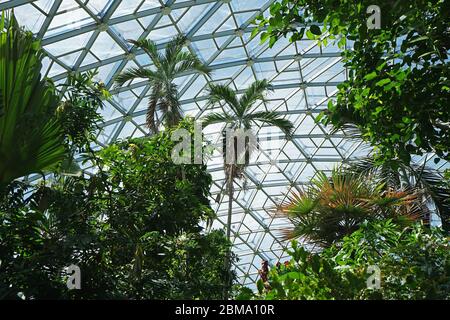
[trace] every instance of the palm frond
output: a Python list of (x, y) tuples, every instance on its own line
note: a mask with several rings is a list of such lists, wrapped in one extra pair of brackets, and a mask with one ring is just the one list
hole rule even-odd
[(345, 123), (337, 127), (335, 127), (331, 130), (330, 134), (334, 134), (340, 132), (338, 131), (342, 131), (347, 138), (353, 140), (362, 140), (362, 135), (361, 131), (358, 127), (357, 125), (350, 123)]
[(153, 133), (157, 133), (158, 131), (158, 125), (155, 120), (155, 115), (160, 97), (160, 86), (156, 86), (152, 88), (152, 90), (149, 99), (146, 116), (146, 122), (147, 126), (152, 132)]
[(371, 179), (371, 175), (350, 173), (341, 168), (332, 170), (330, 178), (321, 171), (302, 192), (290, 194), (285, 201), (278, 207), (276, 217), (288, 218), (292, 225), (282, 230), (281, 237), (285, 240), (300, 237), (312, 243), (327, 247), (358, 229), (360, 225), (366, 221), (391, 218), (400, 223), (408, 224), (426, 214), (422, 201), (422, 194), (420, 190), (412, 189), (398, 191), (394, 190), (383, 190), (379, 188), (379, 180)]
[(158, 103), (158, 110), (162, 111), (165, 123), (168, 127), (172, 127), (177, 125), (182, 118), (182, 113), (178, 99), (178, 94), (177, 85), (169, 82), (166, 86), (163, 92), (161, 93), (161, 97)]
[(245, 110), (242, 112), (248, 111), (251, 107), (256, 101), (265, 101), (267, 91), (273, 91), (273, 87), (265, 78), (264, 80), (257, 80), (250, 85), (245, 91), (239, 100), (240, 106)]
[(290, 120), (286, 119), (279, 113), (275, 111), (263, 111), (247, 114), (244, 119), (251, 121), (257, 121), (273, 126), (277, 127), (281, 130), (288, 136), (292, 135), (294, 129), (294, 125)]
[(186, 41), (186, 37), (183, 35), (179, 34), (171, 39), (167, 44), (165, 51), (164, 60), (167, 63), (172, 63), (177, 61), (177, 57), (182, 51), (184, 45)]
[(442, 177), (437, 171), (432, 169), (428, 167), (420, 167), (416, 165), (412, 165), (411, 167), (414, 171), (416, 178), (416, 183), (418, 187), (424, 189), (426, 195), (429, 195), (437, 209), (442, 222), (443, 228), (448, 231), (450, 230), (450, 189), (444, 185), (442, 181)]
[(369, 174), (377, 178), (385, 184), (385, 188), (397, 190), (408, 188), (412, 189), (417, 188), (423, 191), (424, 197), (432, 200), (445, 227), (450, 229), (450, 191), (442, 182), (442, 177), (440, 173), (430, 167), (413, 164), (409, 165), (404, 163), (400, 160), (391, 160), (380, 165), (377, 164), (374, 159), (369, 157), (365, 159), (360, 160), (350, 163), (345, 169), (351, 172)]
[(61, 129), (59, 123), (56, 121), (49, 121), (43, 129), (42, 132), (42, 137), (40, 141), (39, 148), (36, 153), (36, 158), (32, 161), (31, 165), (30, 170), (34, 164), (32, 163), (36, 162), (40, 164), (42, 168), (49, 168), (55, 165), (55, 163), (62, 161), (63, 157), (60, 155), (65, 153), (65, 149), (62, 143), (56, 145), (55, 141), (61, 141)]
[(279, 206), (275, 212), (274, 217), (279, 218), (300, 218), (305, 215), (311, 213), (314, 208), (315, 208), (317, 200), (311, 195), (302, 190), (303, 191), (297, 192), (293, 191), (286, 196), (286, 200)]
[(211, 69), (203, 63), (202, 63), (198, 57), (189, 52), (183, 51), (185, 52), (179, 52), (176, 57), (174, 62), (175, 66), (173, 72), (174, 76), (187, 72), (196, 71), (201, 74), (209, 76), (211, 71)]
[(209, 125), (221, 123), (231, 124), (235, 122), (236, 118), (225, 113), (221, 113), (213, 112), (202, 118), (202, 126), (205, 127), (209, 126)]
[(138, 68), (134, 67), (135, 68), (130, 68), (118, 75), (115, 80), (115, 88), (123, 86), (125, 83), (132, 80), (141, 78), (153, 81), (157, 81), (161, 78), (160, 77), (158, 73), (149, 69)]
[(42, 67), (43, 52), (40, 48), (39, 43), (33, 39), (32, 35), (19, 27), (13, 15), (11, 17), (9, 26), (5, 25), (5, 14), (1, 17), (0, 40), (0, 90), (1, 94), (0, 103), (3, 114), (0, 118), (0, 185), (6, 184), (17, 178), (46, 170), (62, 161), (66, 152), (64, 145), (62, 130), (54, 115), (59, 101), (54, 84), (46, 79), (41, 79), (40, 74)]
[(127, 41), (139, 48), (141, 49), (146, 53), (147, 53), (156, 67), (159, 68), (161, 67), (161, 62), (164, 58), (160, 53), (155, 42), (151, 40), (147, 39), (135, 40), (129, 39)]
[(164, 50), (159, 51), (155, 42), (148, 40), (128, 40), (134, 45), (144, 50), (151, 58), (156, 68), (156, 71), (148, 70), (144, 71), (136, 68), (128, 70), (119, 76), (116, 81), (116, 85), (123, 85), (128, 81), (135, 78), (146, 78), (153, 89), (149, 100), (147, 118), (147, 125), (152, 131), (156, 132), (158, 125), (155, 112), (160, 110), (162, 114), (161, 118), (165, 121), (168, 126), (175, 126), (182, 118), (182, 113), (179, 106), (178, 93), (174, 81), (176, 77), (185, 72), (193, 72), (209, 74), (210, 70), (204, 65), (200, 61), (195, 55), (188, 51), (183, 51), (183, 47), (185, 43), (186, 39), (182, 34), (171, 39)]
[(236, 92), (228, 86), (219, 84), (219, 85), (214, 84), (210, 84), (208, 91), (209, 97), (209, 101), (210, 105), (214, 105), (218, 104), (223, 101), (230, 107), (237, 116), (240, 116), (239, 109), (239, 103), (237, 97)]

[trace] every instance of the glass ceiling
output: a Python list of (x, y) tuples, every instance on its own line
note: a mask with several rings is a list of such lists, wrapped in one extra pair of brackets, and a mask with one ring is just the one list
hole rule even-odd
[[(286, 244), (277, 240), (277, 229), (287, 222), (272, 218), (271, 212), (284, 198), (291, 188), (297, 188), (306, 183), (320, 170), (328, 171), (341, 162), (366, 155), (368, 151), (358, 141), (347, 139), (343, 133), (329, 134), (330, 129), (314, 123), (314, 117), (325, 108), (330, 98), (335, 94), (337, 85), (347, 78), (338, 48), (332, 44), (320, 48), (314, 41), (306, 40), (292, 44), (285, 40), (278, 41), (272, 49), (259, 44), (259, 37), (250, 40), (251, 22), (258, 14), (267, 10), (273, 0), (76, 0), (0, 1), (0, 10), (13, 8), (20, 23), (37, 35), (49, 57), (45, 58), (43, 74), (54, 79), (57, 83), (64, 82), (68, 72), (98, 69), (98, 78), (111, 88), (115, 78), (122, 70), (134, 66), (148, 67), (152, 64), (147, 56), (127, 43), (126, 39), (150, 38), (162, 46), (173, 36), (183, 32), (189, 40), (187, 47), (211, 67), (213, 80), (238, 89), (245, 88), (256, 79), (269, 79), (275, 88), (267, 103), (261, 103), (256, 109), (267, 109), (280, 111), (295, 124), (296, 129), (292, 141), (286, 141), (280, 131), (265, 127), (259, 129), (261, 149), (246, 171), (246, 187), (237, 181), (233, 208), (232, 231), (235, 252), (240, 259), (235, 268), (243, 284), (255, 283), (262, 260), (267, 260), (272, 264), (284, 259), (283, 249)], [(145, 115), (149, 87), (145, 81), (135, 81), (128, 86), (112, 91), (113, 98), (101, 112), (105, 120), (98, 138), (98, 146), (105, 146), (121, 138), (142, 136), (146, 134)], [(206, 101), (205, 88), (208, 81), (204, 76), (188, 74), (177, 79), (184, 113), (198, 118), (213, 110), (205, 110)], [(226, 223), (227, 209), (227, 197), (217, 198), (224, 184), (222, 157), (218, 151), (208, 160), (208, 168), (213, 177), (211, 204), (219, 216), (213, 227), (220, 228)], [(221, 126), (211, 126), (204, 131), (208, 140), (221, 145)]]

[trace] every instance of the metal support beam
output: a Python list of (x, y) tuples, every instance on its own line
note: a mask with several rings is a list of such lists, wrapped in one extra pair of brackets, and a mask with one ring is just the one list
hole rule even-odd
[(50, 24), (57, 12), (62, 2), (62, 0), (55, 0), (51, 8), (48, 13), (46, 18), (42, 26), (41, 27), (39, 32), (37, 36), (38, 39), (42, 39)]
[[(109, 58), (96, 63), (88, 64), (78, 69), (81, 72), (98, 68), (102, 66), (110, 64), (121, 61), (124, 65), (127, 62), (125, 54)], [(291, 60), (297, 58), (297, 55), (279, 55), (281, 56), (255, 58), (253, 59), (254, 63), (260, 63), (282, 61), (286, 61)], [(208, 66), (213, 70), (215, 70), (243, 65), (244, 65), (249, 61), (246, 59), (237, 59), (235, 61), (217, 64), (212, 64)], [(339, 52), (332, 52), (330, 53), (307, 53), (299, 57), (304, 58), (311, 58), (309, 59), (317, 58), (321, 58), (340, 57), (341, 53)], [(60, 74), (52, 78), (55, 80), (60, 80), (66, 77), (66, 74)], [(141, 50), (131, 51), (136, 55), (142, 54)], [(181, 76), (188, 75), (189, 74), (185, 74)], [(122, 90), (127, 90), (127, 86), (126, 88)], [(112, 80), (110, 79), (108, 83)], [(120, 88), (116, 90), (121, 90)]]
[(102, 22), (106, 23), (107, 22), (108, 22), (115, 11), (119, 6), (121, 4), (122, 0), (113, 0), (109, 7), (107, 7), (105, 12), (102, 14), (101, 15)]
[[(115, 0), (103, 15), (101, 16), (102, 22), (108, 22), (108, 24), (112, 26), (112, 25), (120, 23), (161, 13), (161, 8), (154, 8), (146, 10), (141, 11), (134, 14), (123, 15), (119, 17), (115, 18), (111, 18), (114, 12), (117, 8), (122, 0)], [(74, 37), (81, 34), (91, 31), (95, 30), (97, 28), (97, 24), (93, 23), (89, 23), (79, 29), (66, 31), (43, 39), (42, 44), (47, 45), (68, 38)], [(191, 6), (196, 5), (208, 3), (214, 3), (218, 0), (198, 0), (194, 1), (176, 2), (171, 6), (172, 10), (187, 8)]]
[(28, 3), (31, 3), (37, 1), (35, 0), (11, 0), (3, 3), (0, 3), (0, 10), (5, 10), (24, 5)]
[[(341, 82), (312, 82), (310, 83), (299, 83), (283, 84), (273, 85), (274, 90), (278, 89), (295, 88), (300, 88), (301, 86), (310, 87), (336, 86)], [(190, 99), (182, 100), (180, 102), (181, 105), (196, 102), (208, 100), (208, 96), (202, 96), (194, 98)], [(291, 110), (289, 111), (282, 111), (282, 113), (287, 115), (292, 114), (304, 113), (310, 110)], [(123, 118), (119, 118), (106, 121), (101, 126), (104, 127), (121, 121)], [(129, 90), (138, 88), (146, 85), (147, 83), (143, 82), (138, 84), (125, 87)], [(141, 110), (130, 114), (133, 117), (137, 117), (146, 114), (146, 110)], [(314, 109), (314, 110), (310, 112), (316, 112), (322, 111), (318, 109)], [(241, 94), (244, 90), (243, 89), (236, 91)], [(112, 93), (117, 93), (119, 92), (113, 89)], [(120, 91), (125, 91), (124, 89)]]

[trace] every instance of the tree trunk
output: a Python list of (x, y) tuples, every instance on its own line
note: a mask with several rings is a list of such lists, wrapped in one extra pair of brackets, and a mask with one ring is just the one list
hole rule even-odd
[[(231, 227), (232, 209), (234, 189), (234, 184), (233, 186), (234, 178), (233, 180), (234, 174), (234, 164), (229, 165), (228, 182), (228, 206), (227, 229), (227, 240), (230, 241), (231, 237)], [(231, 247), (227, 253), (226, 259), (225, 261), (226, 275), (224, 293), (224, 300), (228, 300), (229, 296), (229, 289), (231, 277)]]
[(231, 234), (231, 227), (232, 207), (233, 201), (234, 187), (233, 183), (234, 181), (233, 177), (234, 171), (234, 165), (230, 165), (230, 173), (228, 185), (228, 191), (229, 197), (228, 208), (227, 227), (227, 239), (230, 240)]

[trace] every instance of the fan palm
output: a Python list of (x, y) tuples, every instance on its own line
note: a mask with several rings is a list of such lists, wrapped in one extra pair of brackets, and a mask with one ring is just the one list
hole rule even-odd
[(0, 23), (0, 159), (0, 188), (17, 178), (49, 168), (63, 159), (65, 151), (61, 129), (55, 117), (55, 111), (59, 101), (52, 83), (45, 79), (41, 79), (40, 73), (42, 66), (41, 62), (43, 57), (39, 42), (34, 40), (31, 33), (26, 32), (19, 27), (13, 15), (9, 18), (3, 13)]
[[(244, 150), (240, 150), (241, 154), (238, 154), (237, 141), (226, 141), (225, 129), (234, 130), (250, 130), (254, 127), (255, 123), (259, 123), (277, 127), (283, 131), (286, 135), (291, 135), (293, 128), (293, 124), (279, 113), (275, 111), (265, 111), (251, 112), (257, 102), (265, 101), (266, 92), (274, 90), (267, 80), (257, 80), (249, 86), (239, 99), (237, 92), (233, 90), (228, 86), (211, 84), (209, 87), (209, 106), (219, 105), (223, 102), (229, 107), (229, 111), (225, 111), (221, 113), (215, 112), (211, 113), (204, 117), (203, 122), (204, 127), (215, 124), (225, 124), (224, 137), (224, 147), (234, 148), (234, 161), (231, 163), (224, 163), (224, 167), (228, 194), (227, 240), (231, 237), (231, 228), (232, 206), (234, 190), (234, 179), (243, 177), (243, 171), (248, 163), (249, 158), (254, 146), (250, 144), (246, 144)], [(244, 164), (239, 164), (238, 159), (246, 158)], [(226, 160), (226, 150), (224, 150), (224, 160)], [(228, 270), (229, 268), (229, 258), (226, 264)]]
[(277, 217), (287, 218), (294, 226), (285, 228), (281, 231), (282, 239), (287, 240), (302, 237), (307, 243), (325, 247), (330, 246), (337, 241), (357, 230), (364, 221), (368, 220), (392, 218), (401, 223), (415, 220), (426, 214), (427, 209), (422, 200), (421, 191), (416, 189), (403, 190), (386, 189), (384, 183), (373, 179), (370, 175), (353, 173), (335, 169), (329, 178), (323, 173), (319, 173), (317, 177), (304, 189), (299, 192), (292, 192), (277, 210)]
[(139, 40), (127, 40), (132, 44), (141, 49), (149, 56), (155, 68), (154, 70), (147, 68), (129, 68), (118, 76), (115, 81), (115, 86), (119, 87), (132, 80), (141, 78), (146, 79), (151, 87), (147, 111), (146, 123), (150, 130), (155, 133), (158, 131), (159, 121), (156, 114), (159, 110), (165, 120), (165, 124), (169, 127), (177, 126), (182, 117), (178, 96), (178, 89), (173, 80), (182, 75), (193, 72), (208, 75), (210, 74), (210, 69), (204, 64), (200, 60), (196, 55), (188, 51), (182, 50), (186, 40), (185, 36), (179, 35), (171, 40), (167, 45), (164, 54), (159, 51), (155, 42), (147, 39)]
[(435, 170), (424, 165), (413, 164), (406, 164), (400, 160), (391, 160), (378, 165), (373, 158), (366, 158), (349, 164), (345, 170), (359, 174), (369, 174), (384, 183), (386, 189), (393, 189), (416, 188), (423, 191), (424, 197), (427, 201), (435, 206), (438, 215), (440, 216), (444, 230), (450, 231), (450, 189), (442, 183), (442, 176)]

